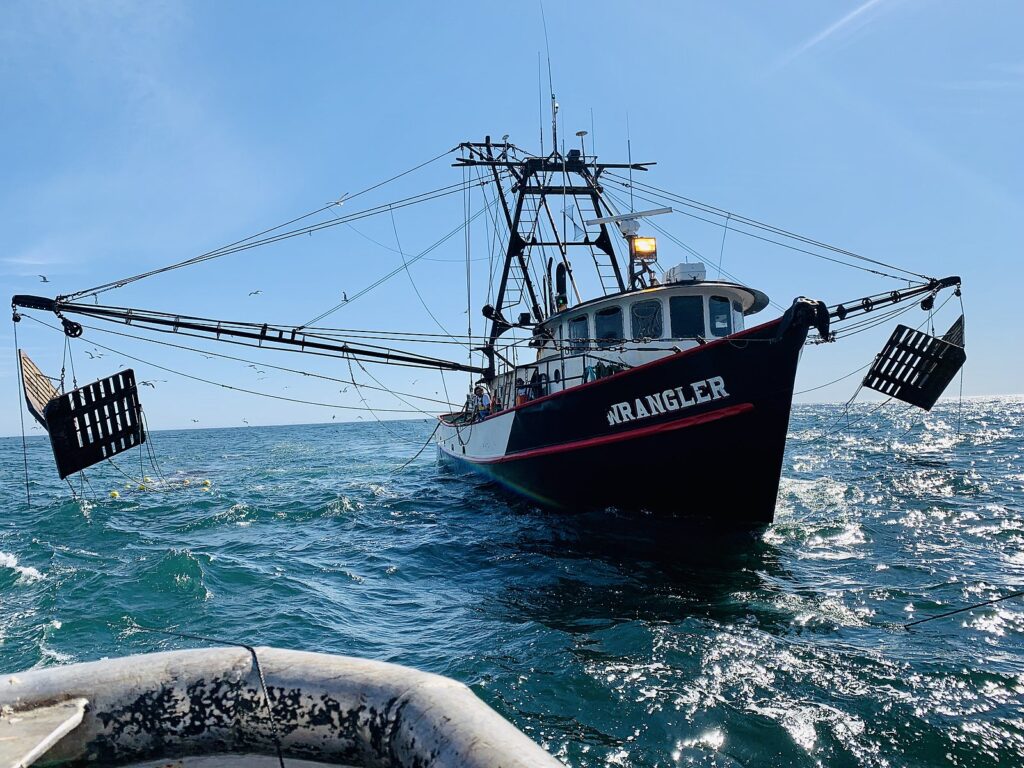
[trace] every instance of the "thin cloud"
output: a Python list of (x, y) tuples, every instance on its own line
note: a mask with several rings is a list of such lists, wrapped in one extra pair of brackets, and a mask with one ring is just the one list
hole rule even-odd
[(1005, 64), (991, 67), (989, 77), (968, 78), (940, 83), (939, 87), (947, 90), (970, 91), (997, 91), (1024, 88), (1024, 64)]
[(869, 13), (872, 9), (881, 4), (884, 0), (868, 0), (838, 20), (792, 49), (778, 61), (771, 71), (776, 71), (788, 65), (801, 56), (818, 47), (838, 33), (856, 23), (862, 26), (870, 20)]

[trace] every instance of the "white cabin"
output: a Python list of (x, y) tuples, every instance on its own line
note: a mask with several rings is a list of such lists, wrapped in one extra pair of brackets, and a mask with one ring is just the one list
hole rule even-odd
[(558, 312), (535, 326), (530, 346), (536, 349), (534, 359), (498, 374), (490, 384), (502, 409), (567, 389), (744, 330), (746, 317), (764, 309), (770, 301), (764, 293), (739, 284), (703, 279), (703, 265), (680, 265), (665, 273), (666, 280), (677, 280), (652, 287), (615, 294), (584, 302)]

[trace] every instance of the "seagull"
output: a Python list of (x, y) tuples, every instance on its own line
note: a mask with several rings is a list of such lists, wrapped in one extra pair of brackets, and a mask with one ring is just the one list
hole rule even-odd
[(150, 381), (140, 381), (139, 384), (144, 386), (148, 386), (152, 388), (155, 388), (155, 383)]
[(91, 359), (95, 359), (104, 357), (102, 353), (95, 352), (91, 352), (87, 350), (85, 352), (89, 357)]
[(248, 296), (258, 295), (262, 294), (262, 289), (261, 291), (260, 289), (249, 292)]
[(332, 415), (332, 420), (335, 420), (336, 419), (336, 415)]
[(202, 356), (207, 359), (213, 359), (213, 357), (214, 356), (201, 353), (201, 357)]
[(340, 390), (338, 391), (345, 394), (348, 390), (349, 388), (347, 385), (344, 389)]
[(198, 423), (199, 421), (199, 420), (194, 418), (190, 420), (194, 423)]
[(343, 302), (347, 303), (349, 300), (347, 296), (347, 292), (343, 291), (342, 296)]
[(46, 283), (50, 281), (47, 276), (41, 274), (37, 276), (39, 276), (42, 282)]
[(248, 425), (250, 423), (247, 421), (248, 420), (243, 418), (242, 421), (246, 424)]

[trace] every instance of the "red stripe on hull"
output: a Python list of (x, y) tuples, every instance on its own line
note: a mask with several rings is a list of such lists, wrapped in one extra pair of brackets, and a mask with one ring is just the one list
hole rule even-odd
[(754, 407), (750, 402), (732, 406), (670, 422), (639, 428), (616, 434), (603, 436), (529, 450), (521, 451), (501, 457), (485, 459), (451, 454), (460, 460), (477, 464), (494, 464), (558, 454), (622, 442), (700, 425), (752, 411)]

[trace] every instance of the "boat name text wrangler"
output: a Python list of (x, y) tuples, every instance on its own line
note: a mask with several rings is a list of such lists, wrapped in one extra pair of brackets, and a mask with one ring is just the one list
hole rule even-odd
[[(613, 404), (607, 411), (608, 424), (612, 426), (626, 422), (643, 419), (673, 411), (685, 409), (695, 405), (729, 397), (722, 377), (716, 376), (694, 382), (686, 386), (682, 386), (634, 399), (633, 403), (623, 402)], [(692, 392), (692, 398), (688, 395)]]

